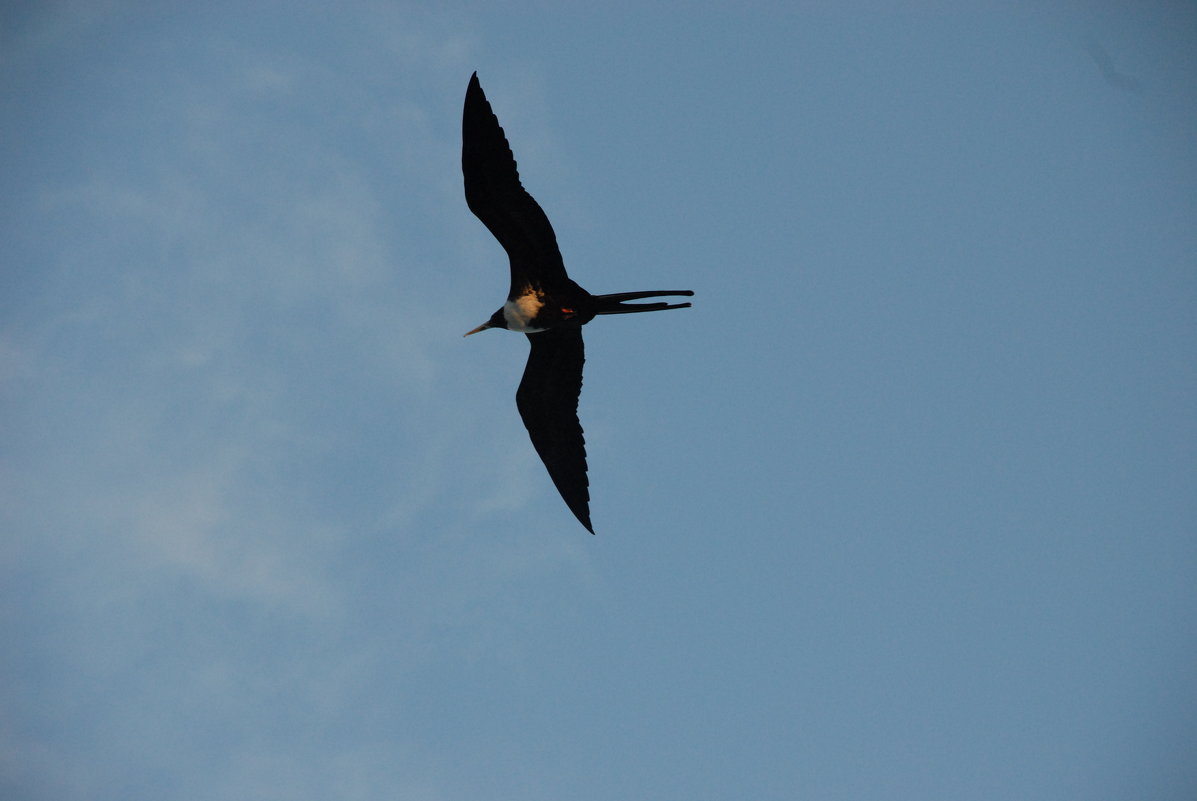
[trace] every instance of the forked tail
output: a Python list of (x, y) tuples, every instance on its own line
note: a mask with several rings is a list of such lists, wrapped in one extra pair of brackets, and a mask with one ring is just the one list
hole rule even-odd
[(628, 304), (624, 301), (654, 297), (677, 296), (693, 296), (695, 292), (688, 290), (675, 290), (673, 291), (641, 291), (591, 296), (596, 304), (596, 315), (644, 312), (671, 309), (686, 308), (691, 306), (690, 302), (672, 304), (663, 302)]

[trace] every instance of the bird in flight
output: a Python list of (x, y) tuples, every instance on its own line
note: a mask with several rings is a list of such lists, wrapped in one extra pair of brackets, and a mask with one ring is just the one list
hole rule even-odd
[(626, 301), (656, 297), (693, 296), (691, 290), (645, 291), (592, 295), (568, 277), (551, 224), (542, 209), (521, 184), (512, 151), (475, 74), (471, 78), (465, 95), (462, 129), (462, 165), (465, 195), (469, 208), (493, 234), (509, 256), (511, 281), (507, 302), (484, 323), (464, 336), (495, 327), (527, 334), (531, 350), (516, 396), (517, 407), (534, 447), (567, 506), (590, 533), (595, 533), (590, 520), (587, 469), (583, 432), (577, 414), (585, 358), (581, 327), (599, 315), (634, 313), (690, 307), (691, 303), (630, 303)]

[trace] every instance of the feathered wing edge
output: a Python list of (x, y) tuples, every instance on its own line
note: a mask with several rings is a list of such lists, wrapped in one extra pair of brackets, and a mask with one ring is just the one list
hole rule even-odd
[(565, 503), (587, 530), (594, 533), (590, 518), (586, 454), (583, 431), (576, 411), (581, 390), (584, 359), (584, 346), (580, 328), (558, 328), (528, 335), (530, 350), (528, 361), (516, 395), (517, 407), (533, 445)]
[(462, 167), (467, 205), (500, 242), (510, 258), (511, 284), (509, 295), (513, 295), (528, 285), (551, 285), (568, 280), (553, 228), (542, 208), (521, 184), (516, 162), (504, 132), (474, 73), (469, 83), (463, 107), (462, 130)]

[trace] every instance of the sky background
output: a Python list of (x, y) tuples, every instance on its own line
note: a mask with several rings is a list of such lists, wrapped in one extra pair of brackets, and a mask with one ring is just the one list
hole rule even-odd
[[(5, 3), (0, 22), (0, 797), (14, 801), (616, 799), (1191, 799), (1197, 796), (1197, 26), (1197, 4), (1148, 2), (425, 3), (78, 2)], [(589, 449), (594, 538), (571, 517), (534, 454), (513, 403), (528, 343), (502, 331), (461, 339), (503, 302), (508, 283), (505, 254), (463, 202), (459, 159), (461, 100), (474, 69), (509, 136), (526, 186), (551, 216), (571, 276), (593, 292), (693, 288), (692, 310), (600, 319), (586, 329), (588, 365), (580, 409)]]

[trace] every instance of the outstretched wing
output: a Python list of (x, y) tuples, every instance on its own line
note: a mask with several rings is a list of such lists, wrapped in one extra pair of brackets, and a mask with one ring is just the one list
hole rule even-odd
[(536, 450), (564, 501), (580, 522), (593, 534), (588, 507), (589, 500), (586, 455), (582, 428), (577, 415), (577, 408), (582, 382), (584, 348), (580, 327), (567, 327), (527, 335), (531, 346), (529, 358), (516, 397), (519, 412)]
[(466, 200), (470, 209), (489, 229), (509, 255), (511, 271), (511, 289), (508, 296), (513, 298), (529, 285), (540, 287), (549, 286), (568, 280), (552, 226), (543, 210), (521, 185), (515, 160), (503, 131), (485, 96), (475, 73), (470, 80), (464, 102), (462, 130), (462, 165)]

